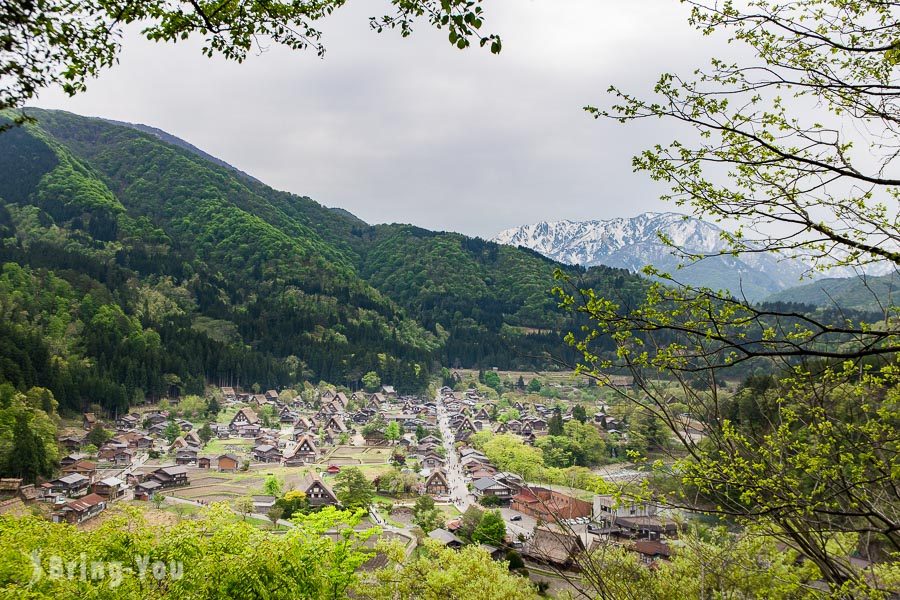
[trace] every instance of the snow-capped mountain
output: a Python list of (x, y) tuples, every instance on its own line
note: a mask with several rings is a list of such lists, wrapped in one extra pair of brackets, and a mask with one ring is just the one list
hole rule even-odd
[(678, 248), (697, 254), (714, 254), (727, 248), (721, 237), (723, 230), (715, 225), (696, 218), (674, 213), (655, 213), (647, 212), (632, 218), (618, 218), (609, 220), (541, 222), (501, 231), (493, 240), (498, 243), (526, 247), (564, 263), (588, 266), (603, 265), (637, 271), (650, 264), (671, 274), (684, 283), (728, 290), (752, 300), (758, 300), (772, 293), (798, 284), (802, 274), (809, 270), (803, 262), (768, 253), (745, 255), (740, 257), (714, 256), (692, 263), (675, 255), (673, 249), (662, 242), (657, 234), (662, 233)]

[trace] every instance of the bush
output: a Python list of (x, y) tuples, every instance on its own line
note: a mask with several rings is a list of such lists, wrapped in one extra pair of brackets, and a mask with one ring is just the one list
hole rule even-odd
[(517, 551), (513, 550), (509, 550), (506, 555), (506, 560), (508, 561), (510, 570), (513, 571), (524, 569), (525, 565), (524, 561), (521, 556)]
[(496, 496), (486, 495), (479, 500), (480, 504), (485, 507), (495, 507), (500, 506), (501, 502)]

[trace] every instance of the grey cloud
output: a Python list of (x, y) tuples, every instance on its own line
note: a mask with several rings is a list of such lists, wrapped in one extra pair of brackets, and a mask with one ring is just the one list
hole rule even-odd
[(392, 33), (377, 35), (368, 30), (367, 17), (380, 11), (369, 2), (352, 2), (324, 24), (328, 52), (324, 60), (274, 47), (240, 65), (202, 57), (196, 42), (167, 46), (150, 43), (129, 30), (121, 63), (92, 83), (87, 93), (71, 99), (56, 91), (44, 92), (38, 105), (156, 126), (182, 138), (278, 188), (309, 196), (329, 206), (342, 206), (369, 222), (409, 222), (426, 227), (489, 237), (503, 228), (537, 220), (606, 218), (665, 208), (657, 199), (662, 188), (631, 172), (630, 157), (648, 145), (677, 136), (657, 123), (625, 127), (609, 121), (593, 121), (580, 107), (607, 102), (606, 88), (613, 83), (634, 91), (648, 91), (661, 70), (689, 71), (715, 51), (685, 23), (685, 8), (673, 0), (610, 1), (510, 0), (488, 3), (486, 26), (504, 36), (504, 51), (499, 57), (474, 48), (462, 53), (450, 47), (443, 32), (431, 31), (423, 24), (409, 40)]

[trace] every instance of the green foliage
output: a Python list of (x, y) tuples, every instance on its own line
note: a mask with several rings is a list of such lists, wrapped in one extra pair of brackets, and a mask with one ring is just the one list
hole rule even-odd
[(510, 573), (505, 562), (493, 561), (487, 553), (477, 546), (467, 546), (458, 551), (442, 547), (439, 543), (427, 539), (423, 551), (415, 558), (401, 565), (391, 564), (376, 573), (375, 584), (354, 590), (362, 597), (378, 600), (412, 599), (433, 600), (442, 600), (446, 598), (463, 598), (475, 600), (531, 600), (539, 598), (528, 580)]
[(263, 490), (264, 494), (277, 497), (281, 497), (284, 483), (275, 475), (268, 475), (264, 481)]
[(506, 423), (512, 420), (517, 420), (520, 418), (521, 414), (519, 410), (514, 408), (510, 408), (505, 410), (497, 416), (497, 421), (501, 423)]
[[(535, 253), (450, 233), (436, 233), (405, 225), (386, 225), (373, 228), (368, 250), (362, 258), (361, 274), (384, 294), (394, 299), (428, 329), (448, 334), (441, 351), (443, 364), (507, 368), (544, 366), (545, 362), (541, 357), (550, 348), (560, 348), (568, 318), (547, 293), (547, 282), (559, 265)], [(606, 268), (592, 269), (585, 273), (574, 267), (560, 267), (573, 276), (583, 276), (588, 285), (604, 288), (621, 272)], [(639, 280), (624, 275), (632, 287), (623, 292), (628, 298), (643, 287)]]
[(400, 424), (395, 421), (390, 422), (385, 429), (385, 438), (390, 441), (395, 441), (399, 439), (402, 435), (402, 431), (399, 425)]
[(356, 467), (344, 467), (335, 477), (334, 489), (337, 497), (343, 507), (353, 510), (360, 509), (367, 509), (374, 499), (374, 488), (372, 484), (366, 477), (362, 470)]
[(179, 426), (174, 421), (170, 421), (163, 432), (163, 435), (170, 444), (175, 441), (175, 439), (181, 436), (181, 430)]
[[(33, 110), (37, 123), (0, 138), (0, 162), (21, 178), (0, 201), (0, 259), (6, 263), (0, 278), (0, 301), (5, 313), (0, 326), (0, 376), (23, 390), (36, 385), (49, 388), (65, 409), (76, 412), (98, 398), (107, 413), (123, 413), (134, 400), (203, 395), (206, 383), (260, 382), (261, 388), (287, 388), (303, 379), (316, 378), (357, 387), (364, 374), (377, 373), (404, 394), (426, 389), (435, 363), (508, 367), (545, 362), (538, 357), (547, 347), (562, 347), (560, 333), (570, 320), (549, 292), (556, 264), (529, 251), (499, 246), (453, 234), (435, 234), (407, 227), (366, 227), (357, 218), (322, 207), (311, 200), (276, 191), (188, 149), (133, 128), (64, 113)], [(606, 286), (614, 270), (565, 268), (567, 273), (582, 275), (589, 285)], [(206, 406), (206, 415), (215, 415), (219, 400)], [(200, 406), (193, 399), (187, 403), (195, 417)], [(34, 184), (29, 167), (44, 173)], [(24, 152), (36, 156), (33, 162), (18, 160)]]
[(234, 502), (234, 510), (242, 515), (242, 520), (246, 521), (247, 516), (253, 512), (254, 506), (252, 497), (248, 496), (243, 496), (235, 499)]
[(501, 502), (499, 498), (495, 496), (489, 495), (483, 495), (479, 500), (479, 504), (487, 508), (491, 508), (500, 506)]
[(279, 506), (275, 505), (267, 511), (267, 516), (272, 523), (273, 528), (277, 528), (278, 521), (281, 519), (284, 513), (284, 509)]
[(536, 442), (536, 446), (542, 450), (545, 464), (550, 467), (595, 466), (601, 464), (607, 460), (606, 446), (598, 431), (594, 426), (573, 419), (564, 424), (562, 435), (550, 435), (539, 438)]
[(572, 407), (572, 417), (578, 421), (583, 424), (586, 422), (587, 418), (586, 410), (582, 404), (577, 404)]
[(486, 511), (482, 516), (477, 526), (473, 532), (471, 538), (474, 543), (481, 543), (491, 545), (497, 547), (502, 547), (505, 543), (506, 527), (502, 516), (498, 510)]
[(371, 392), (375, 392), (379, 390), (381, 386), (381, 379), (375, 371), (370, 371), (362, 376), (362, 382), (366, 391)]
[(58, 451), (56, 441), (56, 403), (50, 391), (40, 388), (33, 388), (24, 393), (18, 392), (8, 384), (0, 384), (0, 472), (5, 477), (20, 477), (29, 482), (35, 482), (39, 477), (48, 478), (54, 473), (58, 459)]
[(525, 568), (525, 564), (520, 553), (516, 551), (511, 549), (506, 554), (506, 559), (508, 563), (510, 571), (514, 571)]
[(563, 433), (563, 422), (561, 410), (557, 405), (553, 411), (552, 415), (548, 421), (548, 433), (552, 436), (561, 436)]
[[(161, 598), (345, 598), (348, 587), (357, 581), (357, 568), (373, 555), (363, 547), (373, 530), (353, 531), (360, 518), (350, 513), (328, 509), (297, 521), (297, 526), (277, 536), (240, 521), (234, 521), (232, 512), (221, 503), (203, 511), (197, 519), (186, 519), (171, 527), (153, 528), (146, 524), (138, 511), (131, 509), (88, 532), (32, 517), (0, 517), (0, 545), (4, 550), (4, 597), (69, 598), (81, 597), (134, 599)], [(87, 560), (88, 577), (51, 577), (52, 557), (59, 557), (64, 563)], [(97, 578), (91, 578), (91, 561), (117, 562), (120, 569)], [(139, 569), (140, 563), (150, 567), (156, 560), (166, 564), (166, 574), (158, 581), (149, 571)], [(40, 556), (44, 576), (30, 583), (33, 570), (31, 556)], [(323, 534), (330, 529), (338, 532), (337, 540)]]
[(306, 513), (309, 507), (308, 499), (305, 493), (299, 490), (289, 490), (276, 501), (275, 505), (282, 509), (282, 519), (290, 520), (294, 515)]
[(471, 541), (472, 536), (479, 525), (485, 512), (473, 504), (468, 507), (461, 517), (461, 525), (456, 534), (464, 540)]
[(97, 447), (101, 446), (113, 437), (112, 433), (105, 429), (101, 423), (96, 423), (85, 437), (85, 441)]
[(532, 393), (537, 393), (541, 391), (541, 381), (536, 378), (532, 378), (527, 387), (528, 391)]
[[(530, 481), (539, 481), (582, 489), (596, 493), (609, 493), (611, 488), (601, 477), (590, 472), (589, 468), (578, 466), (571, 466), (567, 468), (560, 468), (547, 464), (542, 449), (524, 444), (517, 436), (509, 434), (497, 435), (483, 431), (473, 435), (470, 439), (471, 443), (485, 454), (498, 469), (515, 473)], [(587, 448), (593, 447), (594, 457), (606, 452), (591, 444), (592, 434), (586, 431), (577, 431), (572, 427), (573, 435), (586, 436), (582, 440)], [(594, 428), (590, 425), (582, 425), (576, 422), (577, 427)]]
[(436, 529), (444, 527), (446, 520), (443, 513), (435, 507), (434, 501), (430, 496), (422, 495), (416, 501), (412, 510), (413, 518), (413, 522), (423, 530), (426, 534)]
[(484, 378), (484, 384), (492, 388), (499, 393), (502, 392), (502, 383), (498, 374), (494, 371), (490, 371), (485, 373)]
[(198, 435), (202, 443), (206, 444), (212, 439), (214, 435), (209, 423), (205, 423), (198, 431)]
[(403, 472), (398, 468), (394, 468), (381, 475), (377, 478), (377, 487), (378, 491), (396, 496), (412, 493), (418, 482), (418, 477), (413, 473)]

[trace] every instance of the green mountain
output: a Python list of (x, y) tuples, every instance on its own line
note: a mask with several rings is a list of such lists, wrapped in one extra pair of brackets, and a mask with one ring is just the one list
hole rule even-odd
[(888, 275), (841, 278), (825, 278), (806, 284), (781, 291), (766, 298), (765, 302), (788, 302), (805, 304), (820, 307), (836, 307), (872, 313), (883, 314), (886, 309), (898, 306), (900, 298), (900, 271)]
[(279, 388), (307, 378), (354, 386), (371, 369), (406, 392), (422, 388), (437, 366), (524, 368), (546, 365), (548, 350), (567, 359), (561, 336), (576, 324), (560, 313), (550, 292), (557, 267), (593, 286), (617, 292), (627, 301), (641, 292), (641, 280), (619, 269), (566, 267), (527, 250), (505, 247), (453, 233), (431, 232), (405, 225), (369, 226), (346, 211), (327, 208), (308, 198), (278, 191), (160, 130), (53, 111), (30, 110), (38, 122), (0, 134), (0, 310), (4, 311), (0, 341), (0, 378), (21, 387), (50, 386), (63, 408), (77, 409), (93, 402), (122, 409), (137, 397), (199, 391), (205, 382)]

